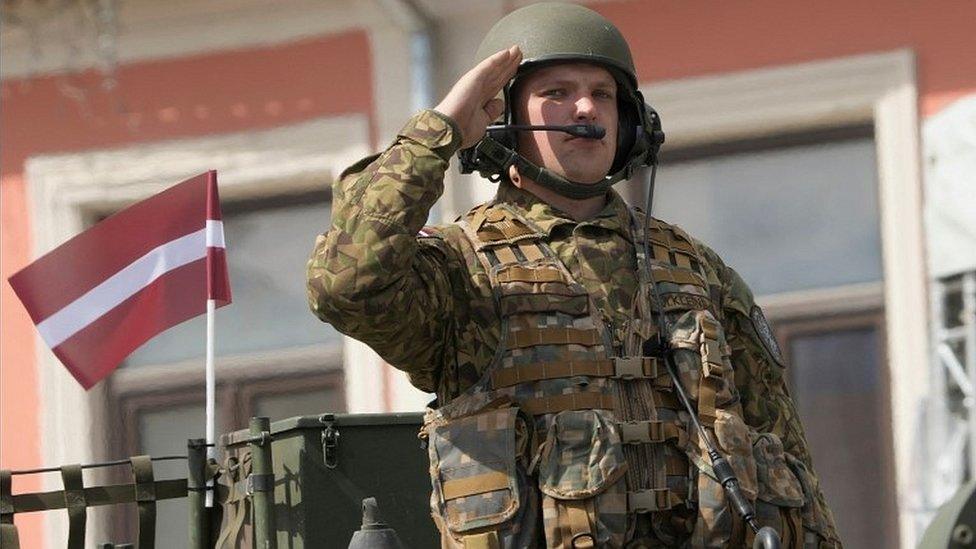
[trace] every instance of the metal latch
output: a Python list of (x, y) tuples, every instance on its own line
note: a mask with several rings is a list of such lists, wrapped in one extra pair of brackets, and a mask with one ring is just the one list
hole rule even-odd
[(332, 414), (323, 414), (318, 420), (326, 425), (321, 436), (324, 460), (325, 466), (330, 469), (336, 468), (338, 463), (338, 444), (340, 434), (334, 423), (336, 417)]
[(247, 476), (245, 486), (246, 492), (248, 495), (252, 495), (256, 492), (273, 492), (274, 488), (274, 474), (252, 474)]

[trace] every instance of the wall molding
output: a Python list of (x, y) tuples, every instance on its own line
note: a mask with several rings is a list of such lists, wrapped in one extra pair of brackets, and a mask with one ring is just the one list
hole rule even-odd
[[(114, 45), (118, 63), (127, 64), (206, 53), (271, 46), (360, 28), (364, 21), (359, 9), (342, 0), (280, 0), (274, 4), (274, 25), (267, 25), (268, 4), (260, 0), (212, 0), (202, 3), (191, 0), (171, 0), (167, 2), (137, 0), (117, 4), (117, 32)], [(50, 74), (72, 73), (100, 67), (105, 63), (98, 56), (94, 24), (82, 16), (81, 4), (54, 8), (41, 7), (31, 10), (35, 19), (26, 25), (5, 24), (2, 32), (3, 48), (0, 72), (4, 80), (35, 77)]]

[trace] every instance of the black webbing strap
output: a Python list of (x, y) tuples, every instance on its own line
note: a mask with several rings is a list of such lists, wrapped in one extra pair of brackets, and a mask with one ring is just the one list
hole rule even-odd
[(84, 549), (85, 541), (87, 514), (87, 503), (85, 495), (81, 466), (76, 464), (62, 466), (60, 470), (64, 487), (64, 498), (69, 520), (69, 534), (67, 544), (67, 549)]
[(153, 549), (155, 540), (156, 510), (156, 495), (152, 459), (148, 456), (143, 455), (130, 458), (135, 487), (135, 499), (137, 503), (139, 522), (139, 549)]
[(13, 524), (13, 520), (14, 510), (12, 494), (12, 476), (10, 470), (0, 470), (0, 524)]
[[(122, 484), (102, 486), (91, 486), (84, 489), (87, 506), (92, 507), (135, 502), (135, 492), (131, 483)], [(13, 494), (13, 501), (15, 513), (27, 513), (41, 511), (46, 511), (65, 508), (65, 500), (63, 491)], [(187, 479), (171, 479), (156, 481), (156, 501), (187, 497)]]
[(7, 549), (19, 549), (19, 536), (15, 525), (3, 523), (4, 524), (0, 524), (0, 547)]
[(245, 519), (250, 515), (251, 500), (247, 492), (246, 480), (251, 474), (251, 454), (246, 452), (240, 462), (234, 457), (228, 458), (225, 468), (227, 472), (226, 480), (229, 490), (227, 499), (223, 506), (226, 519), (215, 546), (218, 549), (222, 549), (226, 547), (237, 547), (239, 538), (243, 528)]
[(0, 470), (0, 547), (12, 549), (19, 549), (19, 539), (16, 527), (13, 521), (14, 515), (14, 508), (12, 494), (12, 479), (10, 470)]

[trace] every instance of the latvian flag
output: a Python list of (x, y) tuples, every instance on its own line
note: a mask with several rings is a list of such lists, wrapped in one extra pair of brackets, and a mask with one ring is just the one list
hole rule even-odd
[(8, 280), (33, 320), (42, 338), (86, 390), (104, 378), (134, 350), (161, 331), (205, 312), (207, 299), (215, 299), (217, 306), (229, 303), (231, 296), (215, 170), (183, 182), (115, 214), (73, 238), (12, 276)]

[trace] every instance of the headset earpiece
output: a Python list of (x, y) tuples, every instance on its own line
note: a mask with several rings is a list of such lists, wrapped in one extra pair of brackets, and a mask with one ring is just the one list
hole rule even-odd
[(636, 143), (641, 140), (644, 132), (636, 107), (632, 101), (618, 101), (618, 120), (617, 139), (615, 156), (610, 169), (610, 173), (614, 173), (623, 168), (630, 159), (630, 155)]
[(649, 137), (648, 135), (649, 145), (648, 165), (657, 164), (658, 159), (658, 155), (660, 148), (665, 141), (665, 134), (663, 131), (660, 117), (654, 108), (644, 102), (645, 117), (650, 126)]

